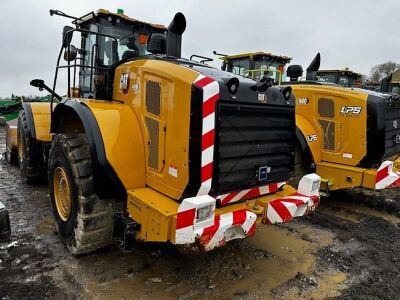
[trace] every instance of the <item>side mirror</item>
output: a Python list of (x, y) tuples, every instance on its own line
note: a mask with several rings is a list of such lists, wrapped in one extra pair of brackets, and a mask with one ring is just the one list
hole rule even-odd
[(73, 27), (69, 26), (64, 26), (62, 34), (62, 46), (65, 48), (70, 44), (72, 40), (73, 32), (69, 32), (74, 29)]
[(30, 85), (34, 87), (39, 88), (39, 90), (43, 90), (44, 85), (44, 81), (40, 79), (33, 79), (32, 81), (31, 79)]
[(65, 48), (64, 53), (64, 60), (67, 61), (74, 61), (76, 59), (78, 52), (77, 48), (75, 46), (71, 45), (70, 46)]
[(221, 70), (226, 71), (227, 63), (224, 61), (223, 61), (221, 66)]

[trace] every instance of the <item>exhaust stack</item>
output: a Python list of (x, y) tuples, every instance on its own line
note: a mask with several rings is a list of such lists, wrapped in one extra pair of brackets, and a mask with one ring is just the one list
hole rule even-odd
[(306, 78), (306, 80), (310, 80), (315, 81), (317, 80), (317, 71), (319, 71), (321, 59), (319, 51), (307, 69)]
[(181, 58), (181, 51), (182, 35), (186, 28), (186, 19), (184, 15), (182, 13), (178, 12), (168, 27), (167, 38), (167, 56), (172, 56), (177, 58)]

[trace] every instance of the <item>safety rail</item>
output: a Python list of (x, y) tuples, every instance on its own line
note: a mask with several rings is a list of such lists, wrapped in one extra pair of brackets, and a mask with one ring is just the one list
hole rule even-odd
[(278, 79), (278, 84), (280, 85), (282, 81), (283, 72), (275, 69), (261, 68), (262, 69), (258, 69), (246, 70), (244, 72), (244, 77), (248, 77), (249, 78), (254, 79), (255, 75), (255, 73), (260, 72), (260, 74), (263, 72), (270, 72), (275, 73), (278, 75), (276, 76)]

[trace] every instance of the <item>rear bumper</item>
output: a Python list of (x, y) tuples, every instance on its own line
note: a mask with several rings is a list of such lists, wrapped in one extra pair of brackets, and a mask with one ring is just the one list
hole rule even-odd
[(289, 186), (285, 186), (284, 190), (270, 195), (246, 201), (245, 203), (234, 204), (215, 209), (213, 214), (206, 220), (197, 221), (197, 210), (210, 205), (215, 207), (216, 203), (215, 198), (207, 195), (184, 199), (180, 205), (176, 217), (176, 227), (174, 244), (182, 246), (187, 252), (208, 251), (224, 245), (229, 241), (235, 239), (242, 239), (254, 235), (257, 223), (268, 224), (274, 224), (288, 222), (294, 218), (306, 215), (315, 210), (319, 203), (319, 191), (320, 177), (315, 174), (310, 174), (303, 177), (299, 184), (298, 192)]
[(355, 187), (360, 187), (379, 190), (383, 189), (396, 188), (400, 187), (400, 159), (393, 161), (388, 160), (382, 163), (378, 169), (369, 169), (344, 165), (332, 163), (321, 163), (317, 165), (317, 172), (321, 177), (330, 181), (331, 183), (328, 190), (336, 190)]

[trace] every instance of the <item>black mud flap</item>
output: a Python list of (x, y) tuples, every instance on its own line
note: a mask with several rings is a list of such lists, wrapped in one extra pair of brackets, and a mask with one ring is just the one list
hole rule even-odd
[(9, 237), (11, 233), (11, 229), (10, 224), (9, 215), (8, 211), (4, 205), (0, 202), (0, 239), (5, 239)]
[(114, 213), (113, 241), (119, 246), (119, 248), (125, 252), (129, 252), (129, 251), (133, 250), (134, 246), (135, 238), (136, 231), (140, 229), (140, 225), (131, 219), (129, 217), (128, 213), (124, 212)]

